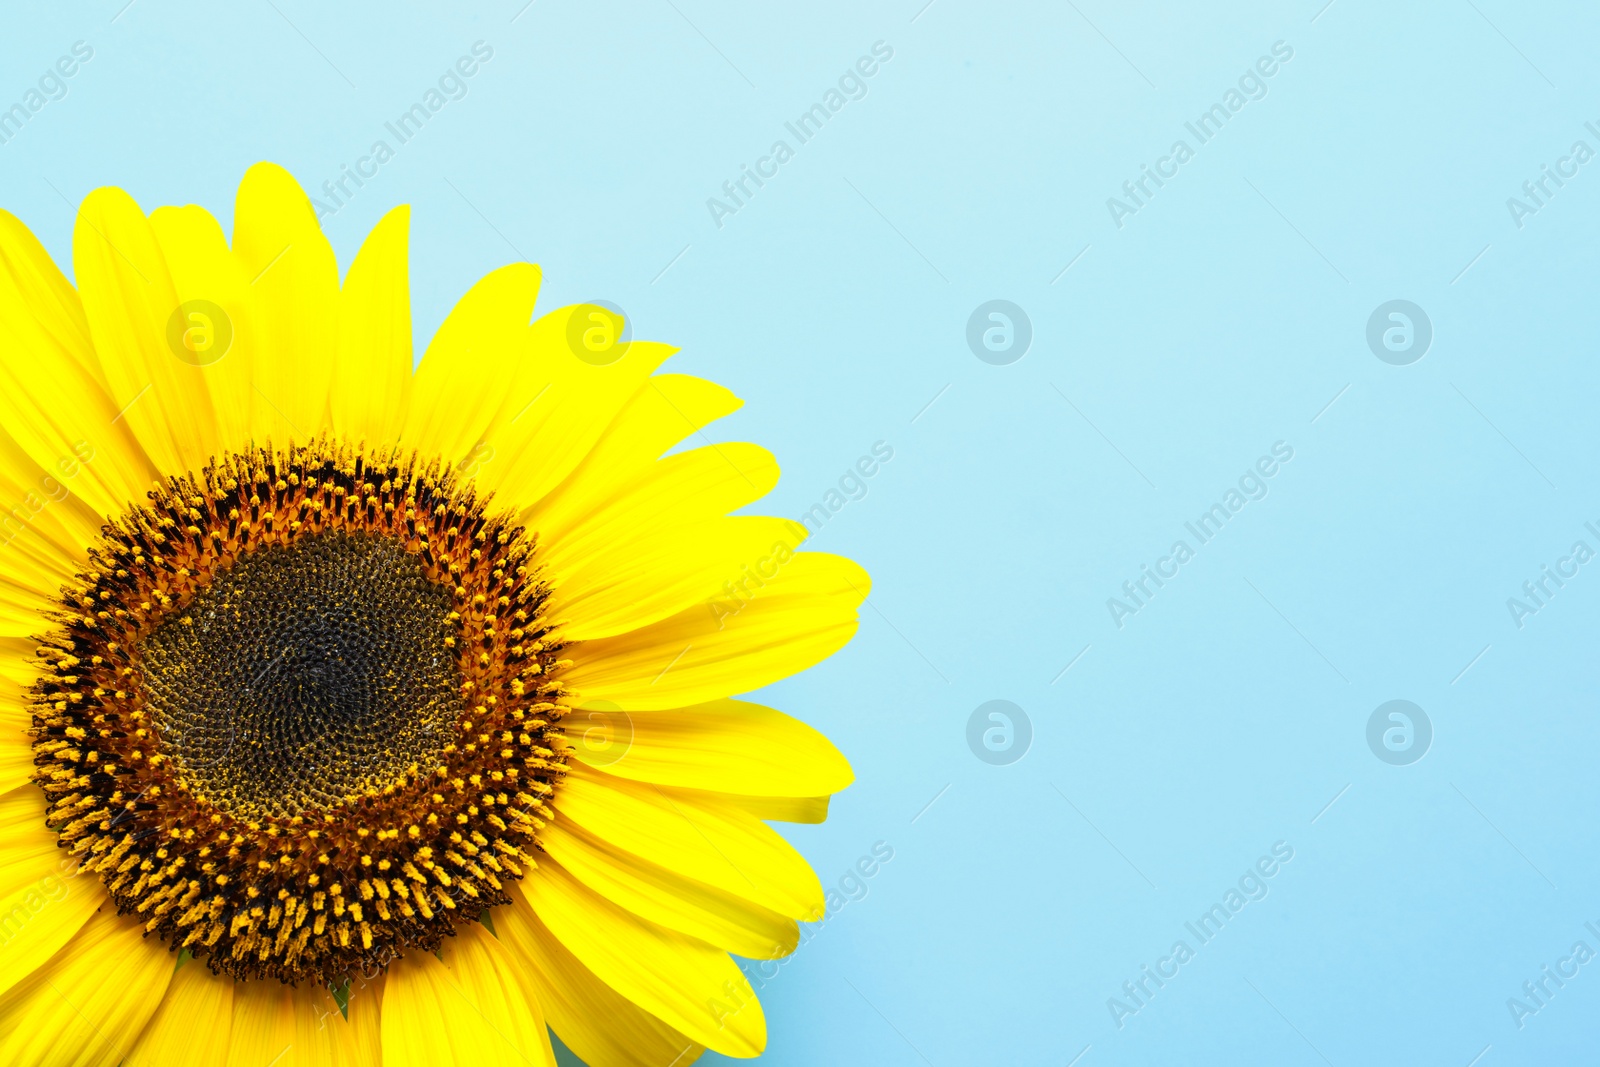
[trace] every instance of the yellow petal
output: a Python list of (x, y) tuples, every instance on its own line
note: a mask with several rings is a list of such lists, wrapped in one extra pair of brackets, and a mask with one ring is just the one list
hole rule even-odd
[(580, 743), (572, 746), (573, 755), (617, 777), (675, 787), (755, 796), (812, 797), (839, 792), (853, 782), (853, 772), (842, 754), (826, 737), (803, 722), (775, 709), (750, 702), (723, 699), (677, 709), (628, 714), (623, 754), (592, 752)]
[(260, 312), (253, 378), (261, 424), (275, 441), (306, 440), (324, 429), (338, 333), (339, 278), (335, 256), (318, 223), (308, 197), (287, 171), (272, 163), (258, 163), (247, 172), (237, 192), (233, 248), (253, 289)]
[(76, 862), (56, 845), (56, 835), (44, 826), (44, 799), (38, 788), (30, 784), (0, 795), (0, 991), (14, 988), (34, 974), (80, 931), (95, 909), (108, 901), (100, 882), (93, 874), (79, 873)]
[(0, 500), (11, 501), (10, 510), (0, 511), (0, 573), (54, 601), (60, 590), (86, 564), (88, 544), (97, 540), (103, 521), (81, 497), (73, 493), (83, 466), (75, 461), (69, 466), (73, 476), (39, 467), (10, 434), (0, 430)]
[(742, 1058), (758, 1056), (766, 1042), (766, 1025), (761, 1007), (743, 974), (725, 953), (698, 940), (643, 920), (589, 892), (557, 863), (546, 857), (535, 870), (517, 884), (525, 905), (586, 968), (630, 1000), (691, 1040), (725, 1055)]
[[(14, 637), (0, 637), (0, 797), (29, 783), (33, 769), (31, 737), (27, 734), (32, 722), (26, 691), (37, 678), (36, 642)], [(37, 822), (42, 823), (43, 815), (42, 799), (37, 797)], [(24, 810), (24, 817), (29, 823), (36, 820)]]
[(128, 194), (117, 188), (101, 188), (90, 193), (80, 208), (73, 238), (75, 271), (90, 332), (114, 402), (126, 408), (120, 418), (128, 423), (154, 466), (167, 473), (195, 470), (219, 449), (220, 442), (211, 399), (199, 368), (179, 359), (169, 343), (169, 328), (179, 309), (179, 299), (151, 224)]
[[(810, 824), (819, 824), (826, 821), (831, 797), (827, 796), (807, 797), (777, 797), (738, 795), (719, 792), (704, 794), (704, 798), (720, 800), (763, 821), (777, 821)], [(684, 791), (691, 798), (702, 795), (697, 791)]]
[(508, 951), (483, 926), (473, 923), (462, 928), (442, 946), (443, 963), (430, 954), (413, 952), (391, 967), (383, 994), (382, 1024), (383, 1067), (473, 1067), (495, 1063), (556, 1066), (540, 1006), (528, 993)]
[(349, 1057), (350, 1044), (356, 1028), (343, 1017), (335, 1000), (327, 990), (316, 986), (291, 987), (275, 980), (256, 980), (234, 984), (231, 1034), (226, 1063), (230, 1067), (347, 1067), (353, 1062)]
[(13, 558), (8, 574), (0, 575), (0, 635), (8, 637), (22, 637), (39, 633), (45, 621), (41, 609), (49, 605), (54, 598), (41, 596), (37, 588), (47, 583), (52, 576), (41, 567), (28, 566), (21, 558)]
[(623, 408), (616, 422), (579, 468), (584, 486), (611, 484), (648, 466), (673, 447), (716, 420), (742, 408), (742, 401), (723, 385), (685, 374), (663, 373), (648, 378)]
[[(31, 713), (19, 688), (8, 678), (0, 678), (0, 794), (17, 789), (29, 783), (33, 769), (31, 739), (27, 732), (31, 726)], [(43, 809), (41, 800), (38, 812), (42, 824)]]
[(209, 393), (217, 421), (217, 440), (221, 448), (240, 451), (251, 443), (253, 367), (258, 336), (255, 303), (242, 265), (229, 249), (220, 226), (210, 213), (195, 205), (183, 207), (161, 207), (151, 214), (150, 221), (182, 308), (179, 342), (196, 366), (196, 378)]
[(334, 430), (349, 443), (392, 444), (406, 420), (412, 384), (414, 358), (408, 276), (408, 243), (409, 207), (402, 205), (390, 211), (370, 233), (350, 268), (339, 297), (339, 331), (330, 402)]
[(565, 490), (523, 513), (522, 520), (540, 538), (540, 562), (551, 581), (560, 582), (620, 541), (638, 537), (641, 531), (661, 531), (720, 517), (765, 495), (778, 481), (779, 469), (772, 454), (759, 446), (738, 441), (690, 450), (649, 465), (642, 474), (607, 496), (583, 499), (576, 488)]
[(797, 923), (770, 910), (612, 848), (574, 824), (557, 820), (541, 830), (540, 845), (580, 882), (600, 896), (645, 919), (743, 957), (768, 960), (789, 954), (798, 942)]
[(524, 902), (517, 898), (512, 906), (497, 908), (491, 914), (500, 937), (531, 982), (552, 1029), (588, 1067), (686, 1067), (698, 1059), (704, 1048), (635, 1005), (590, 971), (558, 941)]
[(60, 951), (25, 981), (0, 997), (0, 1062), (12, 1067), (113, 1067), (123, 1060), (160, 1004), (173, 973), (174, 957), (159, 939), (143, 937), (142, 923), (107, 906), (94, 915)]
[(555, 795), (556, 818), (573, 823), (608, 845), (791, 918), (812, 920), (824, 904), (819, 880), (801, 856), (782, 837), (758, 819), (722, 801), (688, 797), (654, 785), (632, 782), (595, 771), (579, 763), (569, 763), (569, 772)]
[(553, 588), (548, 609), (568, 640), (582, 641), (628, 632), (696, 605), (718, 622), (739, 612), (760, 572), (777, 566), (776, 559), (787, 559), (806, 536), (805, 528), (790, 520), (758, 516), (737, 516), (661, 529), (648, 526), (599, 550)]
[(90, 875), (67, 876), (53, 868), (56, 856), (30, 864), (32, 869), (17, 873), (32, 879), (23, 886), (0, 895), (0, 942), (7, 953), (0, 967), (0, 989), (15, 989), (47, 965), (47, 961), (77, 934), (97, 908), (108, 901), (99, 881)]
[(226, 1062), (232, 1025), (233, 980), (213, 974), (203, 963), (192, 960), (177, 969), (159, 1007), (130, 1051), (123, 1067), (215, 1067)]
[(381, 973), (369, 980), (364, 976), (357, 976), (348, 988), (347, 1011), (347, 1026), (334, 1028), (335, 1050), (334, 1063), (339, 1067), (382, 1067), (380, 1005), (385, 976)]
[(30, 638), (0, 638), (0, 678), (12, 686), (18, 694), (36, 678), (38, 669), (35, 665), (38, 661), (35, 655), (38, 643)]
[(608, 430), (574, 470), (540, 502), (540, 518), (552, 529), (565, 529), (611, 500), (621, 489), (647, 473), (668, 450), (713, 421), (741, 408), (742, 402), (726, 388), (706, 380), (679, 374), (657, 374), (647, 379), (627, 401)]
[(46, 807), (43, 793), (36, 787), (29, 785), (0, 794), (0, 876), (5, 878), (7, 884), (19, 884), (12, 870), (27, 857), (36, 854), (44, 854), (56, 848), (57, 836), (47, 828), (45, 822)]
[(683, 706), (750, 691), (803, 670), (841, 648), (857, 630), (857, 608), (871, 586), (862, 568), (844, 557), (802, 552), (785, 563), (772, 579), (767, 579), (737, 614), (720, 619), (700, 604), (639, 630), (578, 644), (569, 653), (575, 664), (562, 678), (588, 704), (604, 700), (630, 713)]
[(511, 385), (518, 380), (525, 357), (529, 323), (539, 288), (539, 267), (519, 262), (499, 269), (484, 277), (460, 299), (430, 343), (416, 372), (409, 418), (401, 439), (424, 454), (443, 457), (449, 463), (491, 464), (496, 459), (489, 448), (478, 449), (506, 406)]
[[(13, 543), (13, 553), (0, 575), (0, 636), (8, 638), (24, 638), (36, 635), (49, 627), (45, 609), (56, 607), (63, 585), (71, 584), (75, 569), (51, 566), (52, 560), (42, 552), (38, 558)], [(4, 537), (0, 535), (0, 552), (5, 552)], [(66, 563), (60, 556), (53, 562)], [(36, 539), (29, 537), (34, 543), (30, 548), (37, 547)]]
[(612, 424), (627, 403), (659, 365), (676, 350), (654, 342), (632, 341), (616, 361), (597, 366), (574, 355), (567, 329), (574, 316), (587, 312), (589, 305), (563, 308), (541, 317), (527, 330), (523, 370), (516, 381), (510, 384), (503, 419), (488, 431), (484, 440), (496, 457), (479, 474), (479, 482), (506, 501), (525, 506), (540, 500), (573, 471)]
[(6, 338), (7, 356), (0, 360), (0, 424), (52, 483), (41, 486), (41, 497), (51, 496), (54, 485), (64, 485), (100, 517), (118, 513), (147, 489), (155, 471), (138, 444), (103, 379), (80, 300), (34, 236), (14, 217), (0, 210), (0, 335)]

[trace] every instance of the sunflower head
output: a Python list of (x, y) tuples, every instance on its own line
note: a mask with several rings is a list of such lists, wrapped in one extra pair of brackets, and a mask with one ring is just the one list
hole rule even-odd
[(90, 568), (55, 613), (59, 628), (36, 653), (50, 669), (33, 688), (35, 773), (62, 844), (103, 880), (118, 908), (145, 919), (145, 928), (232, 976), (335, 983), (394, 959), (402, 948), (432, 952), (457, 925), (509, 900), (505, 885), (528, 870), (565, 755), (552, 748), (568, 708), (560, 704), (559, 649), (540, 611), (549, 595), (536, 578), (531, 541), (437, 464), (318, 446), (231, 456), (155, 491), (90, 548)]
[[(584, 305), (533, 317), (539, 270), (517, 263), (487, 275), (456, 306), (413, 371), (403, 208), (380, 222), (342, 281), (304, 193), (283, 170), (263, 163), (241, 185), (232, 243), (199, 207), (143, 212), (119, 189), (90, 194), (74, 232), (74, 288), (17, 220), (0, 212), (0, 325), (13, 341), (0, 365), (0, 491), (24, 499), (0, 545), (0, 651), (8, 659), (0, 757), (0, 913), (54, 878), (61, 900), (12, 937), (0, 976), (0, 1062), (43, 1062), (76, 1039), (92, 1050), (73, 1062), (208, 1063), (266, 1052), (308, 1003), (319, 1016), (318, 1036), (290, 1041), (295, 1062), (333, 1053), (371, 1064), (436, 1049), (439, 1063), (459, 1062), (463, 1031), (486, 1032), (478, 1052), (552, 1063), (546, 1025), (594, 1063), (689, 1063), (702, 1048), (753, 1056), (765, 1041), (760, 1005), (729, 955), (781, 957), (823, 902), (815, 875), (765, 820), (819, 820), (850, 770), (822, 736), (775, 710), (730, 699), (816, 662), (849, 640), (868, 579), (846, 559), (798, 551), (805, 530), (787, 520), (729, 514), (771, 489), (777, 469), (763, 449), (733, 443), (670, 451), (738, 403), (711, 382), (655, 371), (673, 350), (633, 338), (615, 308)], [(88, 980), (115, 965), (119, 981)]]

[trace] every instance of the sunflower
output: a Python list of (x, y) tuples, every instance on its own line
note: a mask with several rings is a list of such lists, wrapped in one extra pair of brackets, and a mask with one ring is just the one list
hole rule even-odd
[(824, 907), (819, 879), (768, 821), (818, 822), (852, 772), (825, 737), (781, 711), (731, 698), (817, 663), (849, 641), (869, 579), (848, 559), (796, 550), (806, 531), (789, 520), (729, 514), (768, 493), (779, 475), (770, 453), (746, 443), (674, 448), (740, 403), (715, 383), (656, 371), (674, 349), (630, 338), (620, 314), (592, 304), (532, 317), (540, 270), (517, 262), (486, 275), (454, 307), (413, 370), (405, 207), (390, 212), (368, 236), (343, 281), (305, 193), (281, 167), (257, 164), (239, 186), (231, 248), (215, 218), (194, 205), (145, 213), (119, 188), (97, 189), (82, 202), (73, 231), (74, 289), (19, 220), (0, 211), (0, 508), (0, 858), (0, 1063), (57, 1065), (553, 1064), (550, 1030), (590, 1065), (685, 1066), (706, 1049), (747, 1058), (765, 1047), (763, 1011), (733, 958), (780, 958)]

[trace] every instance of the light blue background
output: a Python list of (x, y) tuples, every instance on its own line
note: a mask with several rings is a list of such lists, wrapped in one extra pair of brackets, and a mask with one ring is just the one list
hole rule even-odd
[[(1592, 7), (1503, 1), (1163, 4), (804, 3), (781, 12), (711, 0), (495, 3), (473, 16), (430, 6), (252, 0), (236, 5), (103, 0), (11, 13), (0, 41), (0, 104), (10, 104), (79, 39), (95, 56), (0, 152), (0, 198), (67, 263), (74, 204), (95, 185), (124, 185), (143, 205), (200, 202), (229, 225), (237, 180), (259, 158), (284, 163), (312, 190), (355, 160), (478, 39), (494, 59), (325, 226), (344, 264), (388, 207), (413, 204), (412, 280), (419, 347), (472, 280), (524, 255), (545, 268), (544, 308), (600, 296), (627, 309), (637, 335), (682, 346), (670, 367), (727, 383), (748, 405), (714, 432), (771, 446), (785, 477), (763, 509), (798, 517), (881, 439), (895, 454), (812, 543), (860, 560), (876, 582), (856, 641), (821, 666), (764, 694), (834, 737), (859, 776), (823, 825), (789, 832), (830, 885), (881, 840), (895, 855), (763, 988), (773, 1065), (1018, 1063), (1533, 1064), (1592, 1062), (1600, 1021), (1600, 963), (1590, 964), (1519, 1030), (1505, 1003), (1600, 921), (1595, 634), (1600, 628), (1600, 563), (1592, 563), (1519, 630), (1505, 603), (1600, 519), (1594, 405), (1600, 162), (1591, 163), (1519, 230), (1505, 203), (1600, 119)], [(1156, 157), (1280, 39), (1294, 59), (1121, 230), (1105, 202)], [(1105, 605), (1278, 440), (1295, 457), (1121, 630)], [(1106, 1002), (1157, 958), (1277, 840), (1295, 858), (1121, 1030)], [(756, 158), (878, 40), (895, 56), (738, 214), (714, 225), (705, 201)], [(1434, 322), (1432, 350), (1410, 367), (1379, 362), (1363, 338), (1371, 310), (1394, 297), (1416, 301)], [(989, 699), (1014, 700), (1032, 719), (1032, 750), (1010, 767), (981, 763), (966, 746), (967, 716)], [(1020, 363), (991, 367), (966, 348), (968, 314), (993, 297), (1027, 309), (1035, 340)], [(1423, 706), (1436, 736), (1420, 763), (1390, 767), (1366, 746), (1367, 716), (1395, 697)]]

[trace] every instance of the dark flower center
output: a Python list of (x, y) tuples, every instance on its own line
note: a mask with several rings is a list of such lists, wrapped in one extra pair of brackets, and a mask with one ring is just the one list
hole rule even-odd
[(450, 591), (424, 574), (420, 561), (392, 537), (334, 532), (254, 552), (214, 579), (179, 616), (167, 619), (137, 646), (153, 722), (191, 793), (240, 818), (288, 817), (345, 803), (404, 780), (409, 767), (436, 764), (463, 709), (460, 671), (444, 642), (452, 633)]
[(46, 823), (85, 870), (100, 876), (116, 908), (225, 975), (335, 984), (358, 971), (380, 969), (407, 951), (431, 951), (461, 923), (510, 900), (508, 886), (530, 867), (563, 770), (561, 646), (542, 617), (548, 591), (539, 578), (533, 541), (436, 462), (322, 443), (281, 451), (261, 449), (224, 457), (192, 475), (175, 478), (105, 530), (77, 584), (64, 591), (38, 652), (40, 677), (31, 692), (36, 782), (46, 796)]

